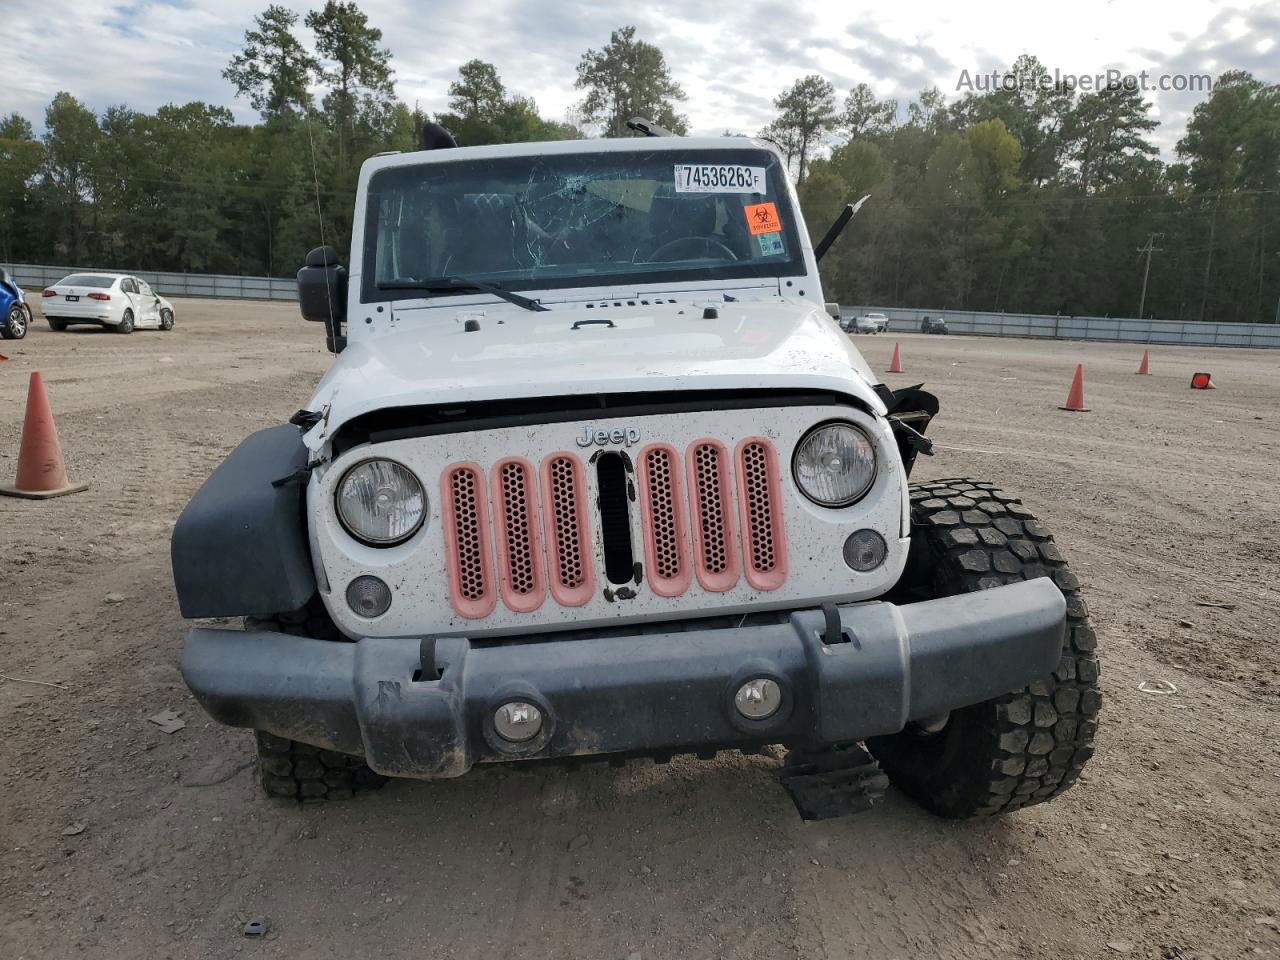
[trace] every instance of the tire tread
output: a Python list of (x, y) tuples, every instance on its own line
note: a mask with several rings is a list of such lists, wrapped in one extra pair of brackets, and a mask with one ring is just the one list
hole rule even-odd
[[(1097, 641), (1079, 585), (1048, 530), (1019, 501), (991, 483), (955, 478), (911, 484), (910, 495), (913, 529), (932, 549), (933, 569), (951, 582), (933, 595), (955, 595), (1048, 575), (1063, 593), (1067, 604), (1067, 626), (1061, 658), (1052, 674), (1021, 689), (964, 710), (983, 710), (981, 745), (987, 752), (966, 784), (932, 782), (910, 766), (900, 739), (908, 733), (872, 741), (870, 746), (893, 781), (929, 809), (949, 817), (987, 816), (1018, 809), (1056, 797), (1074, 784), (1084, 764), (1092, 755), (1102, 697), (1098, 684)], [(983, 536), (996, 531), (1000, 537)]]

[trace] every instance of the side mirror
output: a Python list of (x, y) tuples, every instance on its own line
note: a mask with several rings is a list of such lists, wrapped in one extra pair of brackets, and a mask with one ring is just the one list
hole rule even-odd
[(330, 245), (312, 249), (307, 255), (304, 267), (297, 272), (297, 287), (300, 309), (304, 320), (325, 323), (327, 348), (334, 353), (339, 353), (346, 347), (346, 337), (343, 331), (347, 298), (348, 275), (346, 269), (339, 263), (336, 251)]

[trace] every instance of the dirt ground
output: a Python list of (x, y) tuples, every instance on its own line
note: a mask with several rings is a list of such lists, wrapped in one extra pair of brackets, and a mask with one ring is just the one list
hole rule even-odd
[[(184, 629), (171, 584), (167, 542), (176, 514), (217, 462), (249, 431), (281, 421), (302, 405), (327, 362), (319, 328), (301, 322), (292, 304), (180, 301), (176, 331), (120, 335), (79, 328), (53, 335), (40, 320), (23, 343), (0, 342), (0, 476), (13, 477), (28, 371), (44, 371), (73, 479), (90, 482), (89, 492), (45, 503), (0, 499), (0, 673), (60, 684), (58, 688), (0, 679), (0, 957), (15, 958), (413, 957), (626, 960), (821, 958), (871, 959), (1280, 958), (1280, 352), (1154, 347), (1151, 377), (1134, 377), (1140, 346), (901, 335), (906, 374), (886, 376), (892, 386), (926, 381), (943, 402), (931, 433), (942, 447), (918, 475), (985, 477), (1019, 493), (1052, 529), (1083, 582), (1102, 641), (1104, 709), (1097, 756), (1078, 785), (1058, 801), (987, 822), (948, 823), (928, 816), (893, 791), (877, 810), (832, 822), (802, 823), (776, 780), (776, 757), (564, 768), (485, 768), (457, 782), (398, 783), (345, 804), (300, 808), (266, 801), (253, 781), (251, 734), (213, 725), (186, 692), (177, 668)], [(1075, 362), (1085, 363), (1089, 414), (1059, 412)], [(893, 338), (857, 337), (874, 368), (886, 369)], [(187, 726), (170, 736), (146, 719), (164, 709), (179, 711)], [(1159, 697), (1138, 691), (1142, 680), (1172, 680), (1179, 692)], [(269, 921), (266, 939), (246, 940), (241, 927), (253, 917)], [(1213, 372), (1215, 392), (1187, 390), (1196, 369)]]

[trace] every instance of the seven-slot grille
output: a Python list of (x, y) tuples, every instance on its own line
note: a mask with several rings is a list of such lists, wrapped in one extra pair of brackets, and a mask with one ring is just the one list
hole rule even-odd
[[(541, 606), (548, 592), (560, 606), (581, 606), (589, 601), (595, 588), (594, 554), (588, 484), (582, 460), (575, 453), (559, 452), (547, 456), (537, 468), (521, 457), (502, 458), (493, 466), (487, 490), (482, 469), (474, 463), (451, 464), (442, 477), (444, 531), (452, 606), (459, 615), (473, 620), (490, 615), (498, 597), (513, 612), (529, 612)], [(777, 455), (771, 442), (762, 436), (744, 439), (733, 454), (720, 441), (707, 438), (695, 441), (683, 453), (668, 443), (645, 446), (635, 458), (639, 484), (639, 516), (647, 585), (658, 596), (673, 597), (686, 593), (695, 578), (704, 591), (723, 592), (733, 589), (743, 575), (755, 590), (775, 590), (787, 580), (787, 554)], [(489, 528), (487, 503), (491, 498), (494, 520), (492, 532)], [(494, 574), (491, 553), (496, 555), (497, 578)]]

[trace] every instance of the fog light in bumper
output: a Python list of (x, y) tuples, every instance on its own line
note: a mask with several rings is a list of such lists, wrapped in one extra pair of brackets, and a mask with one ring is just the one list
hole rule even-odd
[(874, 530), (863, 529), (854, 532), (846, 539), (843, 549), (843, 554), (846, 564), (855, 572), (868, 572), (877, 568), (884, 562), (887, 555), (887, 546), (883, 537)]
[(494, 716), (494, 728), (497, 734), (505, 740), (515, 743), (521, 743), (532, 739), (541, 731), (543, 724), (542, 711), (535, 705), (526, 701), (509, 701), (498, 708)]
[(777, 682), (767, 678), (756, 678), (746, 682), (739, 687), (734, 698), (734, 704), (739, 713), (750, 720), (764, 720), (776, 713), (782, 704), (782, 690)]
[(353, 579), (346, 590), (346, 598), (349, 606), (356, 615), (366, 619), (373, 619), (385, 613), (391, 604), (392, 594), (386, 583), (374, 576), (364, 575)]

